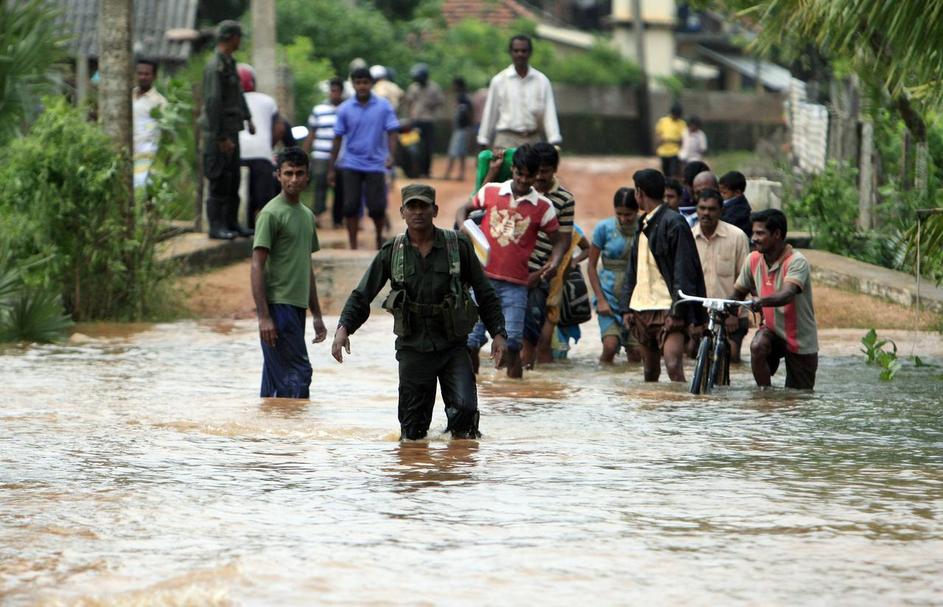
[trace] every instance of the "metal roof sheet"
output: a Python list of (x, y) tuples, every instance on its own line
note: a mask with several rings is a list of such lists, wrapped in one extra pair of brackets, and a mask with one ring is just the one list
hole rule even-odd
[[(197, 0), (135, 0), (133, 22), (133, 50), (135, 54), (163, 61), (184, 62), (189, 56), (192, 47), (190, 41), (170, 41), (165, 38), (165, 31), (178, 28), (193, 28), (196, 20)], [(65, 32), (72, 34), (68, 46), (72, 53), (98, 57), (98, 25), (101, 0), (48, 0), (49, 4), (59, 9), (58, 23)]]
[(788, 89), (792, 78), (791, 74), (788, 69), (773, 63), (749, 57), (740, 56), (717, 52), (700, 44), (697, 49), (703, 55), (752, 79), (757, 79), (757, 69), (759, 68), (759, 76), (764, 86), (775, 91), (783, 91)]

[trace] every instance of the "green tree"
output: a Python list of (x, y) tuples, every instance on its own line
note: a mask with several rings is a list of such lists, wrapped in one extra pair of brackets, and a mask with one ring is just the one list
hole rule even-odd
[(638, 85), (641, 80), (641, 71), (638, 65), (623, 58), (617, 50), (607, 42), (598, 38), (591, 48), (586, 52), (569, 55), (564, 58), (557, 58), (544, 70), (552, 81), (583, 85)]
[(314, 105), (324, 99), (326, 95), (319, 87), (320, 83), (331, 78), (336, 74), (329, 60), (315, 55), (314, 46), (309, 38), (298, 36), (290, 45), (279, 45), (279, 51), (282, 61), (290, 67), (293, 77), (295, 108), (294, 124), (305, 124), (309, 113)]
[(419, 57), (430, 65), (432, 79), (443, 84), (449, 83), (454, 76), (463, 76), (471, 89), (489, 85), (490, 78), (510, 64), (507, 45), (512, 36), (521, 33), (533, 37), (534, 50), (530, 63), (546, 74), (553, 82), (588, 85), (636, 84), (640, 78), (640, 71), (637, 65), (622, 58), (612, 46), (600, 39), (587, 52), (577, 52), (563, 56), (557, 55), (552, 44), (535, 37), (536, 24), (527, 20), (519, 20), (504, 29), (476, 20), (465, 20), (449, 28), (440, 36), (427, 43)]
[(312, 44), (313, 56), (328, 59), (336, 73), (346, 76), (350, 60), (360, 56), (370, 64), (378, 63), (393, 66), (403, 74), (413, 60), (416, 51), (407, 44), (399, 29), (372, 5), (354, 5), (333, 0), (279, 0), (277, 7), (278, 42), (289, 47), (299, 38), (307, 38)]
[(55, 13), (44, 0), (27, 0), (22, 2), (0, 2), (0, 144), (23, 132), (29, 120), (35, 117), (40, 106), (40, 95), (51, 91), (53, 86), (52, 69), (64, 56), (63, 46), (64, 40), (55, 24)]

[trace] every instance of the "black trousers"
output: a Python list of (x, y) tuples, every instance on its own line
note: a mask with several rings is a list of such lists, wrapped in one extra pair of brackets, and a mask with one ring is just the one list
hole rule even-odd
[(241, 164), (249, 168), (249, 195), (247, 217), (249, 227), (254, 229), (256, 215), (276, 194), (277, 189), (274, 174), (274, 166), (269, 159), (241, 159)]
[(435, 141), (435, 133), (434, 122), (430, 121), (419, 121), (417, 120), (415, 124), (420, 132), (420, 155), (419, 162), (420, 176), (430, 176), (432, 158)]
[(387, 208), (387, 198), (385, 178), (385, 173), (379, 172), (366, 172), (348, 169), (344, 169), (337, 177), (343, 184), (344, 205), (343, 212), (344, 217), (361, 217), (361, 209), (365, 201), (368, 216), (375, 219), (384, 218)]
[(344, 207), (345, 203), (344, 192), (344, 178), (339, 170), (336, 175), (335, 182), (331, 213), (334, 225), (339, 226), (344, 223)]
[[(330, 188), (327, 178), (329, 159), (311, 159), (310, 181), (313, 198), (313, 203), (312, 210), (316, 216), (320, 215), (327, 210), (327, 196)], [(337, 180), (342, 182), (342, 179)]]
[(399, 365), (399, 403), (398, 414), (401, 427), (401, 438), (414, 440), (425, 437), (431, 423), (435, 400), (437, 382), (441, 389), (448, 423), (447, 429), (457, 438), (479, 438), (478, 423), (477, 389), (470, 356), (463, 342), (462, 343), (447, 351), (419, 352), (408, 350), (399, 350), (396, 355)]
[(680, 177), (682, 168), (678, 156), (673, 156), (669, 157), (661, 157), (662, 172), (666, 179), (671, 179)]
[(235, 148), (231, 154), (225, 154), (217, 150), (215, 142), (209, 142), (205, 148), (204, 161), (204, 173), (209, 181), (209, 189), (207, 201), (207, 214), (210, 224), (211, 230), (220, 228), (233, 229), (238, 228), (238, 217), (240, 174), (238, 137), (237, 133), (229, 138), (235, 142)]

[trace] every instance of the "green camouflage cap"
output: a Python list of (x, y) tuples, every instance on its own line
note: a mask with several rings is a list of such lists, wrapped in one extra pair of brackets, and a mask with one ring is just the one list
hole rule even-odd
[(436, 192), (434, 188), (428, 185), (422, 184), (410, 184), (405, 186), (401, 189), (402, 201), (403, 206), (411, 200), (420, 200), (429, 204), (435, 205)]
[(234, 36), (242, 36), (242, 29), (239, 22), (232, 20), (224, 20), (218, 24), (217, 31), (217, 35), (219, 39), (224, 40), (228, 39)]

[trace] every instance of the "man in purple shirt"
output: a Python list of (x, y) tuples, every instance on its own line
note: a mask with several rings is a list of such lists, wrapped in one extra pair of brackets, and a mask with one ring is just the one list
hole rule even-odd
[[(379, 250), (383, 243), (382, 234), (386, 212), (386, 195), (385, 172), (392, 166), (395, 155), (399, 125), (395, 112), (387, 100), (372, 94), (373, 80), (368, 69), (360, 67), (350, 75), (356, 95), (339, 106), (334, 127), (335, 135), (329, 164), (328, 181), (333, 187), (337, 178), (336, 169), (340, 169), (344, 195), (344, 213), (350, 248), (356, 250), (361, 200), (365, 199), (368, 214), (374, 223), (376, 231), (376, 246)], [(339, 153), (342, 160), (337, 161)]]

